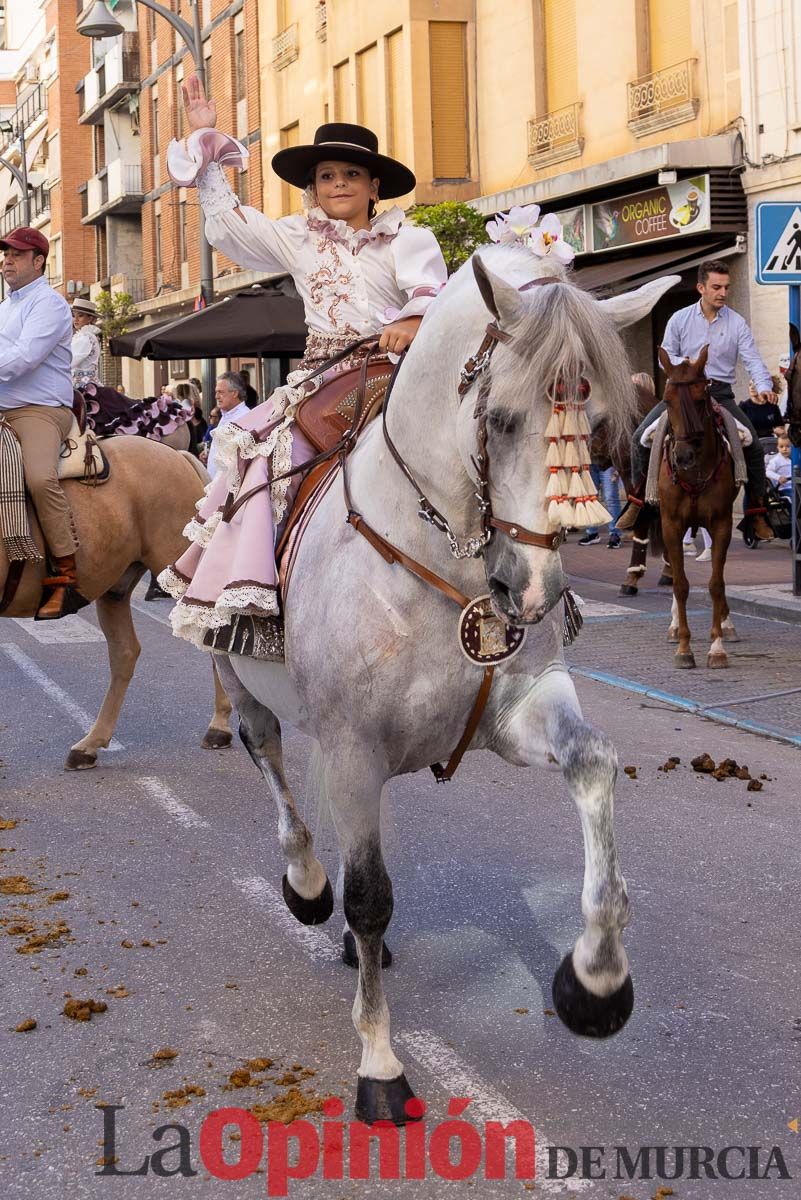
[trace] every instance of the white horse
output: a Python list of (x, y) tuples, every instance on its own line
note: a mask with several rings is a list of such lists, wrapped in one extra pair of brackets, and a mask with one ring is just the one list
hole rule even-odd
[[(328, 919), (334, 906), (331, 886), (292, 799), (282, 765), (280, 721), (288, 721), (319, 742), (320, 782), (329, 801), (344, 867), (344, 910), (358, 948), (359, 982), (352, 1016), (363, 1045), (355, 1111), (361, 1120), (410, 1120), (405, 1105), (413, 1094), (390, 1042), (390, 1019), (381, 979), (383, 937), (393, 912), (392, 887), (382, 856), (379, 819), (382, 788), (391, 778), (448, 758), (462, 736), (483, 676), (456, 644), (458, 607), (444, 595), (382, 556), (347, 523), (341, 475), (318, 507), (300, 546), (287, 606), (285, 667), (236, 655), (215, 654), (226, 689), (240, 716), (240, 736), (277, 802), (280, 844), (288, 862), (283, 895), (294, 916), (309, 925)], [(634, 402), (627, 359), (616, 328), (645, 316), (675, 277), (601, 303), (568, 282), (562, 267), (519, 246), (486, 248), (454, 276), (429, 310), (392, 391), (386, 428), (424, 493), (461, 537), (477, 536), (475, 402), (480, 389), (487, 406), (490, 496), (495, 516), (536, 532), (559, 532), (547, 523), (544, 431), (556, 382), (575, 389), (586, 375), (593, 385), (593, 409), (604, 410), (613, 428), (626, 426)], [(630, 918), (626, 886), (618, 865), (613, 826), (613, 791), (618, 760), (611, 742), (584, 720), (562, 655), (562, 597), (565, 583), (558, 551), (518, 543), (511, 533), (495, 530), (481, 557), (451, 557), (441, 531), (418, 518), (414, 491), (389, 452), (379, 421), (367, 430), (347, 465), (353, 507), (380, 534), (471, 598), (490, 591), (497, 614), (529, 629), (526, 644), (516, 657), (499, 667), (470, 749), (489, 749), (518, 766), (558, 764), (579, 811), (585, 844), (584, 930), (556, 973), (554, 1007), (572, 1031), (601, 1038), (620, 1030), (633, 1008), (633, 991), (620, 933)], [(494, 349), (491, 366), (461, 399), (457, 391), (464, 363), (480, 346), (490, 317), (509, 338)], [(556, 276), (557, 283), (520, 292), (520, 286), (538, 276)]]

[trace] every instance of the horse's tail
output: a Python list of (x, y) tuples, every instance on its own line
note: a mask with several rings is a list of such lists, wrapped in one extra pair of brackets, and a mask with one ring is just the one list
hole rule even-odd
[(211, 477), (206, 469), (198, 459), (187, 451), (183, 450), (177, 452), (190, 463), (205, 488), (211, 480)]
[(665, 549), (660, 516), (657, 512), (651, 519), (649, 533), (649, 544), (652, 555), (660, 557), (664, 559)]

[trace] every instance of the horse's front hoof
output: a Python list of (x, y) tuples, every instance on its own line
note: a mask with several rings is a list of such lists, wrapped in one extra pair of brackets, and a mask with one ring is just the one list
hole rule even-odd
[(663, 573), (660, 577), (657, 582), (657, 586), (662, 587), (673, 587), (673, 581), (672, 577), (670, 577)]
[[(346, 930), (343, 935), (343, 941), (342, 960), (344, 964), (357, 970), (359, 966), (359, 957), (355, 937), (350, 930)], [(393, 958), (391, 952), (385, 942), (382, 942), (382, 969), (386, 969), (392, 965)]]
[(420, 1115), (416, 1114), (412, 1104), (412, 1115), (408, 1113), (406, 1107), (408, 1102), (417, 1100), (406, 1078), (405, 1073), (391, 1080), (378, 1080), (360, 1076), (358, 1080), (355, 1113), (357, 1120), (369, 1125), (379, 1121), (388, 1121), (398, 1126), (422, 1119)]
[(729, 660), (727, 654), (719, 654), (715, 655), (709, 654), (707, 660), (707, 667), (710, 669), (718, 669), (727, 668), (729, 665)]
[(681, 669), (696, 668), (696, 661), (691, 651), (687, 653), (676, 653), (674, 656), (674, 667)]
[(614, 1035), (626, 1024), (633, 1010), (634, 994), (630, 974), (616, 992), (604, 997), (595, 996), (584, 987), (575, 974), (571, 953), (564, 958), (555, 975), (552, 987), (553, 1000), (558, 1016), (571, 1032), (585, 1037), (604, 1038)]
[(638, 590), (637, 586), (625, 583), (620, 586), (619, 595), (624, 596), (635, 596), (638, 594)]
[(93, 769), (97, 764), (97, 753), (93, 751), (91, 752), (75, 748), (71, 748), (64, 765), (65, 770), (75, 771)]
[(230, 731), (226, 731), (213, 728), (209, 728), (206, 733), (201, 743), (201, 748), (219, 750), (219, 749), (228, 748), (232, 745), (232, 735)]
[(296, 892), (289, 882), (288, 876), (284, 875), (282, 881), (283, 896), (288, 909), (297, 920), (304, 925), (311, 926), (325, 923), (331, 916), (334, 906), (334, 899), (332, 887), (328, 878), (318, 897), (311, 899), (305, 899)]

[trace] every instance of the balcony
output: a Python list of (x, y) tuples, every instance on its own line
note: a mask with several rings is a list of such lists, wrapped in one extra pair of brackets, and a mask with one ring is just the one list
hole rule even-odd
[(654, 72), (628, 84), (628, 128), (639, 137), (692, 120), (696, 117), (700, 105), (693, 83), (694, 58), (664, 69)]
[(102, 124), (104, 111), (125, 95), (139, 91), (139, 65), (138, 34), (126, 31), (97, 67), (83, 78), (83, 109), (79, 117), (79, 123), (97, 125)]
[(322, 42), (327, 41), (327, 5), (325, 0), (320, 0), (315, 15), (315, 34), (317, 39)]
[[(42, 185), (30, 189), (31, 213), (31, 220), (34, 226), (50, 213), (50, 200), (49, 191)], [(21, 199), (11, 208), (7, 209), (0, 219), (0, 237), (6, 236), (12, 229), (26, 224), (24, 206)]]
[(123, 293), (129, 294), (134, 302), (138, 304), (144, 301), (148, 296), (145, 278), (132, 276), (124, 273), (111, 274), (110, 283), (110, 288), (112, 295)]
[(11, 123), (16, 127), (21, 127), (27, 130), (47, 108), (46, 89), (44, 83), (39, 83), (16, 109)]
[(579, 157), (583, 151), (584, 140), (580, 135), (580, 104), (576, 103), (546, 114), (542, 118), (530, 120), (528, 124), (528, 160), (534, 167), (541, 168), (566, 160)]
[(272, 47), (272, 65), (275, 70), (281, 70), (297, 59), (299, 54), (298, 43), (298, 25), (294, 24), (283, 30), (280, 34), (273, 38)]
[(99, 224), (110, 213), (132, 213), (140, 210), (143, 200), (142, 173), (141, 164), (128, 164), (118, 159), (111, 162), (102, 170), (88, 180), (86, 195), (86, 214), (82, 218), (82, 224)]

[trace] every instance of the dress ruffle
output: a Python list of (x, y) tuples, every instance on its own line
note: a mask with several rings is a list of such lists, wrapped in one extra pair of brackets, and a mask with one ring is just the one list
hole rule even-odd
[(171, 180), (177, 186), (190, 187), (196, 185), (210, 163), (215, 162), (221, 166), (242, 169), (249, 156), (249, 151), (240, 141), (214, 128), (204, 128), (191, 132), (184, 142), (173, 139), (169, 144), (167, 152), (167, 169)]

